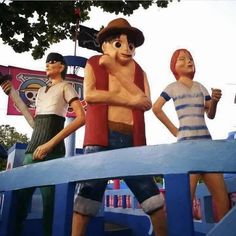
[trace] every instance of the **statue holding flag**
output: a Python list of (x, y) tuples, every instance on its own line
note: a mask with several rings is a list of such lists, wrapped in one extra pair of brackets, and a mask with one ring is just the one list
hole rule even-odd
[[(84, 111), (78, 97), (77, 93), (70, 83), (64, 80), (67, 70), (67, 65), (62, 55), (58, 53), (51, 53), (47, 56), (46, 63), (46, 74), (50, 81), (48, 85), (41, 87), (38, 91), (36, 101), (36, 106), (35, 117), (32, 117), (27, 108), (23, 103), (17, 93), (14, 89), (8, 75), (1, 76), (1, 86), (4, 92), (9, 95), (17, 102), (17, 106), (28, 120), (29, 123), (32, 123), (33, 131), (31, 139), (27, 147), (25, 157), (23, 163), (24, 165), (65, 157), (65, 148), (64, 139), (71, 134), (84, 125), (85, 117)], [(35, 188), (29, 188), (27, 189), (22, 189), (17, 191), (16, 218), (14, 221), (14, 235), (21, 235), (23, 228), (23, 224), (28, 212), (28, 206), (34, 192)], [(52, 235), (52, 227), (55, 186), (46, 186), (40, 188), (43, 200), (43, 221), (44, 235), (47, 236)], [(74, 120), (64, 127), (65, 117), (69, 106), (72, 108), (76, 116)]]

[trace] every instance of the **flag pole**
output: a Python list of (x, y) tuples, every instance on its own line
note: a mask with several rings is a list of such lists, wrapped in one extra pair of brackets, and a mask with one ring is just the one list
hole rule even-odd
[[(66, 147), (66, 157), (74, 156), (76, 153), (76, 143), (75, 145), (76, 139), (76, 134), (75, 132), (68, 136), (65, 141)], [(77, 50), (77, 40), (79, 33), (78, 31), (80, 18), (80, 10), (79, 8), (75, 8), (75, 13), (77, 20), (76, 18), (75, 30), (75, 34), (74, 43), (75, 41), (74, 48), (74, 55), (76, 58)], [(71, 122), (74, 118), (71, 117), (67, 117), (66, 120), (67, 124)], [(76, 66), (73, 66), (73, 74), (76, 74)]]

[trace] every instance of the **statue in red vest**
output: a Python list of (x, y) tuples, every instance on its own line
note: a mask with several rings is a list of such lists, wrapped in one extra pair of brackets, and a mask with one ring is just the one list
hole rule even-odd
[[(150, 109), (152, 106), (148, 81), (145, 73), (133, 58), (135, 53), (135, 48), (141, 46), (144, 41), (143, 33), (138, 29), (131, 26), (128, 21), (122, 18), (118, 18), (113, 20), (97, 34), (97, 39), (101, 46), (104, 55), (93, 56), (89, 59), (85, 68), (84, 89), (84, 95), (87, 105), (84, 145), (84, 153), (88, 153), (137, 146), (146, 145), (144, 116), (144, 112)], [(135, 195), (144, 211), (149, 214), (153, 224), (155, 235), (167, 235), (165, 214), (163, 208), (164, 204), (164, 200), (159, 190), (152, 177), (138, 177), (134, 178), (125, 178), (124, 180), (128, 186)], [(91, 216), (95, 216), (99, 210), (107, 183), (107, 181), (101, 180), (81, 183), (79, 187), (79, 192), (75, 199), (72, 229), (72, 235), (85, 235), (86, 227)]]

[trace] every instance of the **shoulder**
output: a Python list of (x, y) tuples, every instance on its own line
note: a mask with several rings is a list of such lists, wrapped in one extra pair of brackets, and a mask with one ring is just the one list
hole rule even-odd
[(73, 88), (72, 84), (68, 81), (62, 81), (61, 83), (61, 87), (64, 88)]
[(176, 81), (174, 82), (173, 82), (167, 85), (166, 88), (167, 89), (168, 88), (169, 89), (179, 87), (179, 83)]
[(166, 94), (170, 97), (171, 97), (175, 96), (177, 91), (179, 92), (181, 89), (179, 86), (180, 86), (178, 82), (176, 81), (174, 82), (173, 82), (167, 85), (163, 91), (162, 90), (162, 94)]
[(139, 64), (134, 60), (133, 60), (136, 68), (137, 68), (145, 74), (147, 74), (145, 72)]
[(202, 94), (203, 92), (203, 96), (204, 95), (206, 100), (210, 100), (211, 98), (211, 96), (210, 96), (208, 91), (206, 87), (200, 83), (199, 82), (195, 82), (195, 84), (198, 89), (198, 92), (199, 90)]
[(207, 90), (205, 86), (199, 82), (195, 81), (194, 80), (194, 84), (200, 88), (202, 90)]
[(200, 87), (206, 87), (204, 85), (197, 81), (193, 81), (194, 84)]
[(95, 71), (100, 70), (98, 69), (102, 67), (99, 65), (99, 61), (102, 55), (96, 55), (91, 57), (87, 60), (87, 62), (85, 68), (85, 72), (89, 70), (97, 70)]
[(87, 64), (88, 63), (93, 66), (94, 64), (98, 64), (99, 62), (99, 60), (102, 55), (95, 55), (91, 57), (87, 60)]

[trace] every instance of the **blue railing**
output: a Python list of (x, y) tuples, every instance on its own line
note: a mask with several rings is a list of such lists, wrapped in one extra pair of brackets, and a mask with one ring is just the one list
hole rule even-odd
[[(141, 209), (140, 205), (135, 197), (132, 192), (128, 189), (118, 189), (116, 190), (106, 190), (105, 195), (105, 205), (104, 209), (106, 221), (119, 224), (123, 224), (132, 229), (132, 232), (135, 232), (134, 236), (150, 235), (151, 221), (147, 220), (148, 216)], [(194, 212), (194, 227), (195, 235), (205, 235), (210, 232), (210, 230), (214, 228), (215, 224), (216, 215), (214, 202), (213, 202), (210, 194), (204, 183), (198, 185), (196, 192), (196, 201), (193, 208)], [(236, 201), (236, 174), (226, 178), (225, 180), (227, 187), (232, 208), (235, 207)], [(165, 189), (161, 189), (162, 192), (165, 196)], [(235, 232), (235, 227), (233, 231), (230, 232)], [(136, 228), (138, 224), (140, 227)], [(232, 228), (226, 230), (233, 230)]]
[[(56, 191), (55, 216), (53, 226), (53, 235), (62, 236), (70, 235), (71, 221), (75, 182), (80, 181), (96, 179), (114, 179), (129, 176), (148, 176), (163, 175), (165, 179), (166, 194), (165, 192), (167, 217), (168, 221), (168, 234), (171, 236), (190, 236), (195, 235), (192, 217), (192, 211), (189, 187), (189, 173), (215, 172), (230, 173), (236, 173), (236, 140), (217, 140), (215, 141), (188, 141), (180, 143), (148, 146), (123, 149), (83, 155), (83, 158), (73, 157), (50, 161), (21, 167), (6, 171), (0, 173), (0, 192), (5, 192), (9, 200), (9, 204), (4, 204), (0, 235), (7, 235), (7, 232), (11, 230), (11, 223), (10, 218), (14, 213), (10, 203), (14, 200), (14, 194), (10, 191), (35, 186), (56, 185)], [(224, 235), (231, 236), (235, 235), (236, 228), (234, 219), (236, 215), (234, 207), (231, 211), (226, 215), (224, 219), (211, 230), (209, 235)], [(61, 194), (57, 194), (59, 190)]]

